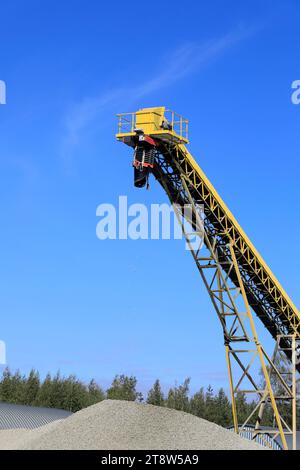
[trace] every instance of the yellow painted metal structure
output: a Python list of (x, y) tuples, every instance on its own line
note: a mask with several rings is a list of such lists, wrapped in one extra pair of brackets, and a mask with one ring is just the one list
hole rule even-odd
[[(204, 229), (204, 242), (209, 252), (208, 258), (200, 255), (201, 242), (198, 249), (190, 249), (223, 328), (233, 410), (233, 416), (236, 432), (240, 432), (242, 427), (247, 425), (252, 418), (252, 414), (244, 423), (239, 423), (235, 402), (236, 395), (240, 389), (245, 393), (255, 393), (258, 397), (257, 411), (261, 414), (263, 409), (262, 404), (267, 402), (272, 407), (277, 425), (274, 435), (280, 435), (284, 448), (288, 448), (285, 436), (291, 429), (280, 414), (280, 400), (296, 402), (296, 389), (291, 389), (259, 342), (252, 314), (253, 310), (276, 341), (280, 336), (282, 349), (292, 363), (295, 352), (295, 341), (300, 341), (300, 313), (264, 260), (186, 147), (188, 140), (188, 121), (176, 113), (169, 111), (164, 107), (142, 109), (136, 112), (118, 115), (118, 132), (116, 136), (118, 140), (134, 147), (137, 132), (142, 132), (155, 140), (157, 151), (153, 174), (163, 187), (172, 203), (186, 239), (190, 243), (189, 235), (185, 230), (182, 221), (184, 214), (183, 208), (188, 203), (192, 208), (192, 215), (188, 221), (193, 229), (197, 231), (200, 224), (198, 206), (202, 206), (205, 214)], [(270, 374), (275, 374), (282, 383), (286, 393), (284, 399), (273, 392), (270, 380)], [(265, 389), (261, 388), (251, 373), (257, 359), (265, 380)], [(261, 416), (257, 416), (256, 433), (259, 433)], [(251, 388), (242, 390), (241, 386), (246, 380)], [(300, 367), (297, 363), (298, 373)], [(237, 372), (238, 368), (241, 376)]]
[[(142, 129), (145, 134), (155, 138), (157, 138), (165, 142), (182, 143), (188, 144), (188, 121), (173, 111), (169, 110), (164, 107), (159, 107), (157, 108), (150, 108), (142, 109), (134, 113), (119, 114), (118, 130), (117, 139), (126, 142), (135, 134), (135, 129)], [(163, 123), (165, 122), (169, 123), (172, 129), (163, 129)]]

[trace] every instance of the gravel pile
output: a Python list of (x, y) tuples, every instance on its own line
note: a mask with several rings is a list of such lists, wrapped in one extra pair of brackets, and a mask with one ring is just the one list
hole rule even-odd
[(150, 405), (138, 404), (131, 402), (106, 400), (100, 403), (80, 411), (63, 420), (52, 423), (34, 430), (18, 430), (0, 431), (0, 449), (56, 449), (119, 450), (148, 450), (218, 450), (257, 450), (262, 448), (256, 444), (243, 439), (231, 432), (216, 425), (186, 413)]

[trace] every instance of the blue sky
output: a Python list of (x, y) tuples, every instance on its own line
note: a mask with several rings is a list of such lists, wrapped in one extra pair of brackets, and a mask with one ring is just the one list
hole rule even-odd
[[(29, 1), (1, 2), (0, 77), (7, 85), (7, 104), (0, 107), (0, 207), (1, 211), (0, 338), (7, 343), (7, 357), (10, 367), (26, 372), (33, 366), (43, 373), (60, 369), (63, 374), (75, 373), (84, 380), (94, 377), (106, 387), (116, 373), (135, 374), (143, 391), (158, 377), (166, 387), (191, 375), (193, 391), (202, 385), (227, 386), (227, 380), (221, 329), (189, 254), (181, 241), (99, 241), (96, 237), (96, 208), (101, 202), (117, 203), (119, 195), (127, 195), (129, 202), (158, 203), (167, 202), (162, 190), (153, 180), (150, 192), (133, 189), (130, 150), (115, 141), (116, 113), (135, 110), (141, 107), (166, 105), (190, 119), (191, 151), (296, 304), (300, 305), (298, 274), (299, 254), (293, 245), (300, 235), (299, 140), (300, 107), (291, 103), (291, 83), (299, 78), (299, 1), (215, 1), (157, 2), (84, 2), (80, 0), (56, 2)], [(271, 347), (268, 335), (260, 328), (264, 342)]]

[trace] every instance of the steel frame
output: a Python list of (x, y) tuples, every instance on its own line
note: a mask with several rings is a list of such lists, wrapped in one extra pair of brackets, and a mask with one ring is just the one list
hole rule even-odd
[[(143, 132), (156, 140), (156, 162), (152, 172), (166, 192), (174, 208), (188, 245), (222, 326), (223, 332), (232, 403), (234, 426), (236, 432), (249, 431), (250, 420), (255, 422), (253, 438), (259, 435), (261, 440), (265, 431), (260, 430), (266, 404), (272, 407), (275, 419), (276, 428), (273, 433), (274, 438), (280, 435), (283, 446), (287, 450), (286, 434), (292, 434), (295, 447), (296, 411), (296, 371), (300, 372), (300, 362), (296, 361), (295, 343), (300, 340), (300, 313), (214, 188), (183, 143), (188, 143), (187, 139), (178, 137), (172, 126), (170, 130), (159, 130), (151, 124), (159, 114), (164, 119), (165, 107), (144, 109), (137, 112), (149, 114), (149, 122), (143, 125)], [(120, 141), (134, 147), (136, 138), (134, 127), (136, 113), (119, 115), (119, 132), (116, 137)], [(252, 310), (277, 342), (277, 351), (271, 360), (260, 343), (253, 317)], [(251, 413), (243, 423), (240, 423), (236, 397), (239, 391), (257, 396), (258, 400)], [(276, 366), (276, 355), (279, 351), (284, 354), (292, 364), (291, 383)], [(280, 409), (281, 402), (288, 402), (292, 404), (293, 419), (291, 424), (286, 423)], [(273, 386), (274, 376), (281, 386), (281, 394), (276, 394), (276, 390)], [(263, 387), (258, 382), (257, 373), (261, 368), (264, 381)], [(198, 209), (201, 204), (204, 208), (205, 218), (203, 223)], [(203, 241), (208, 251), (208, 256), (204, 257), (201, 251)], [(191, 240), (197, 236), (200, 244), (196, 248)], [(180, 135), (183, 131), (183, 124), (179, 122)], [(185, 211), (184, 207), (188, 204), (192, 210)], [(186, 230), (185, 221), (189, 223), (190, 229)], [(175, 119), (173, 115), (171, 120), (175, 125)]]
[[(285, 435), (291, 436), (292, 440), (290, 448), (293, 450), (297, 450), (297, 402), (298, 398), (297, 387), (297, 364), (299, 359), (298, 348), (298, 342), (295, 335), (290, 335), (288, 339), (282, 335), (278, 335), (272, 358), (272, 363), (278, 368), (283, 366), (279, 365), (285, 362), (286, 356), (286, 349), (287, 339), (289, 340), (290, 348), (291, 361), (289, 365), (289, 369), (279, 370), (279, 372), (284, 379), (284, 382), (278, 390), (278, 383), (275, 382), (277, 389), (275, 392), (279, 403), (282, 405), (288, 405), (290, 417), (290, 422), (282, 416), (283, 424), (285, 427)], [(267, 394), (265, 389), (265, 393), (259, 404), (259, 413), (255, 428), (257, 430), (261, 429), (261, 425), (267, 402)], [(274, 378), (274, 372), (272, 368), (269, 368), (269, 375), (271, 383)], [(274, 433), (274, 440), (278, 434)]]
[[(170, 199), (173, 203), (178, 201), (183, 204), (188, 203), (185, 192), (181, 190), (181, 176), (185, 177), (193, 201), (197, 204), (204, 205), (205, 217), (205, 228), (210, 238), (216, 238), (220, 259), (226, 256), (227, 247), (231, 242), (235, 249), (239, 269), (245, 288), (249, 304), (256, 314), (275, 340), (279, 334), (286, 337), (286, 354), (291, 361), (290, 350), (290, 336), (294, 334), (300, 340), (300, 314), (294, 305), (248, 239), (205, 176), (201, 169), (197, 167), (192, 157), (184, 145), (176, 144), (161, 144), (158, 149), (156, 163), (153, 173), (168, 194)], [(229, 274), (237, 287), (237, 278)], [(300, 364), (296, 364), (299, 372), (300, 372)], [(228, 269), (225, 263), (224, 270)]]
[[(295, 434), (296, 424), (296, 388), (291, 388), (261, 344), (258, 337), (243, 277), (243, 271), (240, 267), (242, 255), (237, 248), (235, 241), (222, 236), (210, 227), (209, 219), (201, 220), (198, 203), (193, 192), (193, 184), (188, 173), (181, 170), (178, 161), (176, 167), (177, 171), (171, 170), (163, 152), (158, 152), (156, 157), (159, 162), (155, 176), (159, 180), (166, 192), (171, 202), (189, 248), (222, 326), (223, 330), (227, 366), (229, 378), (234, 428), (236, 433), (241, 433), (247, 429), (251, 421), (255, 420), (256, 425), (253, 429), (253, 440), (259, 433), (261, 439), (266, 431), (260, 427), (265, 404), (269, 403), (273, 411), (276, 425), (276, 429), (267, 432), (275, 438), (280, 435), (284, 450), (288, 448), (286, 434)], [(236, 399), (238, 392), (242, 392), (253, 397), (253, 393), (258, 399), (256, 405), (244, 422), (240, 422)], [(278, 404), (284, 400), (290, 400), (293, 404), (293, 426), (289, 426), (281, 414)], [(295, 359), (293, 347), (296, 336), (280, 335), (286, 355), (288, 348), (291, 357)], [(276, 376), (285, 393), (285, 397), (276, 395), (271, 382), (271, 376)], [(261, 387), (257, 380), (259, 368), (262, 371), (265, 387)], [(203, 241), (209, 252), (208, 256), (202, 255)], [(194, 242), (195, 236), (199, 238), (199, 242), (196, 247)], [(191, 230), (187, 230), (185, 221), (189, 222)], [(296, 375), (296, 361), (293, 368)], [(187, 203), (190, 210), (185, 210)]]

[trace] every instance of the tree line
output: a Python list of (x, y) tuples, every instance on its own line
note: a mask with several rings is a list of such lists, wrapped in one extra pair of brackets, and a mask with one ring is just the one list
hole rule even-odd
[[(205, 391), (203, 387), (196, 393), (190, 396), (190, 379), (186, 379), (183, 383), (170, 388), (168, 392), (164, 394), (159, 380), (156, 380), (145, 398), (141, 392), (137, 391), (137, 380), (135, 376), (116, 375), (109, 388), (105, 390), (98, 385), (93, 378), (87, 385), (74, 375), (64, 377), (58, 372), (54, 375), (47, 374), (44, 380), (40, 380), (40, 374), (34, 369), (26, 376), (17, 371), (13, 374), (8, 367), (3, 372), (0, 381), (0, 401), (10, 403), (62, 409), (75, 412), (106, 399), (113, 399), (143, 402), (159, 406), (163, 406), (190, 413), (223, 426), (228, 426), (232, 424), (231, 411), (231, 404), (225, 392), (222, 388), (215, 393), (210, 385)], [(237, 404), (241, 418), (247, 416), (251, 410), (252, 405), (247, 403), (245, 396), (241, 393), (237, 398)]]
[[(186, 412), (215, 423), (225, 427), (232, 425), (232, 414), (231, 403), (222, 387), (216, 393), (210, 385), (206, 390), (202, 387), (195, 394), (190, 394), (190, 378), (185, 379), (183, 383), (172, 387), (164, 394), (159, 379), (155, 382), (145, 397), (137, 389), (137, 380), (135, 376), (116, 375), (109, 388), (105, 390), (93, 379), (87, 384), (78, 379), (74, 374), (64, 378), (58, 371), (55, 375), (47, 374), (43, 381), (37, 371), (32, 369), (28, 375), (22, 375), (19, 370), (13, 373), (7, 367), (3, 372), (0, 381), (0, 402), (61, 409), (75, 412), (106, 399), (110, 399), (143, 402), (157, 406), (161, 406)], [(254, 401), (247, 402), (245, 394), (237, 391), (236, 403), (240, 424), (244, 422), (258, 404)], [(273, 426), (273, 415), (271, 410), (268, 406), (264, 415), (264, 425)], [(286, 419), (290, 418), (288, 409), (284, 414)], [(255, 425), (255, 420), (248, 422)]]
[(62, 377), (58, 371), (53, 377), (48, 373), (44, 380), (40, 380), (40, 375), (37, 370), (32, 369), (28, 376), (23, 375), (17, 370), (14, 374), (7, 367), (3, 372), (0, 382), (0, 401), (8, 403), (62, 409), (74, 412), (103, 400), (106, 397), (104, 393), (94, 380), (91, 380), (87, 386), (74, 375), (67, 377)]

